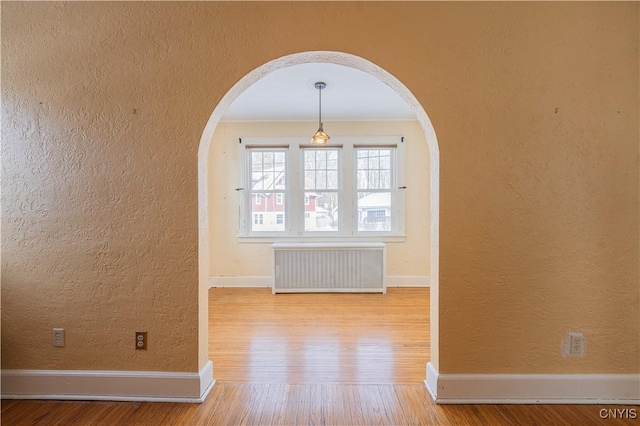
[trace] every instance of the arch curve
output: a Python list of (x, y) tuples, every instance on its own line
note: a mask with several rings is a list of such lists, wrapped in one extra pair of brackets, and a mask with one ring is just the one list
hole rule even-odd
[(208, 155), (215, 130), (223, 115), (234, 100), (249, 87), (268, 74), (279, 69), (307, 63), (328, 63), (350, 67), (368, 73), (384, 83), (396, 92), (410, 106), (422, 128), (429, 148), (430, 176), (430, 288), (430, 317), (431, 363), (437, 372), (439, 361), (438, 341), (439, 259), (439, 149), (435, 131), (425, 110), (408, 88), (394, 76), (382, 68), (363, 58), (352, 54), (333, 51), (311, 51), (287, 55), (270, 61), (251, 71), (238, 81), (223, 97), (213, 111), (206, 125), (200, 140), (198, 155), (198, 223), (199, 297), (198, 304), (199, 332), (199, 369), (208, 362), (208, 281), (210, 249), (209, 244), (208, 213)]

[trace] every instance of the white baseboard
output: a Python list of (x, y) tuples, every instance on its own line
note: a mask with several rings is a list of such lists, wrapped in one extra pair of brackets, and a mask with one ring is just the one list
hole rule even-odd
[(636, 405), (640, 404), (640, 374), (439, 374), (428, 362), (426, 386), (434, 401), (441, 404), (609, 404)]
[(208, 281), (209, 285), (209, 288), (220, 287), (233, 287), (256, 288), (271, 288), (273, 281), (271, 276), (210, 276)]
[(134, 401), (202, 403), (215, 383), (212, 362), (208, 361), (199, 373), (128, 371), (53, 370), (2, 370), (1, 375), (2, 399), (36, 399), (81, 400)]
[(386, 276), (385, 281), (386, 287), (430, 287), (430, 276)]
[[(210, 276), (208, 282), (209, 288), (232, 287), (259, 288), (272, 287), (273, 280), (271, 276), (238, 276), (234, 277), (228, 276)], [(387, 276), (385, 280), (386, 287), (430, 287), (429, 276)]]

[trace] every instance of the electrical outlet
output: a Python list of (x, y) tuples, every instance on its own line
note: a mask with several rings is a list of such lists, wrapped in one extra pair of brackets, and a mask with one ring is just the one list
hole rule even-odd
[(584, 338), (582, 333), (569, 333), (569, 354), (574, 355), (584, 355)]
[(136, 342), (136, 349), (139, 350), (146, 350), (147, 348), (147, 332), (145, 331), (137, 331), (135, 332)]
[(65, 337), (64, 329), (62, 328), (53, 328), (53, 340), (52, 342), (53, 346), (60, 347), (64, 347)]

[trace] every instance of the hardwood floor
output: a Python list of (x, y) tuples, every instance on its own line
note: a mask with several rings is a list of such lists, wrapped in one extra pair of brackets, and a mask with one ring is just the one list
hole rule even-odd
[(344, 385), (228, 384), (220, 383), (215, 385), (205, 403), (200, 404), (37, 401), (2, 400), (2, 425), (9, 425), (276, 425), (527, 425), (608, 425), (637, 424), (636, 420), (599, 419), (600, 406), (552, 405), (436, 405), (432, 403), (424, 387), (417, 385)]
[(271, 295), (269, 289), (211, 289), (210, 294), (210, 351), (217, 383), (203, 404), (3, 400), (1, 413), (3, 425), (281, 425), (604, 425), (637, 424), (637, 420), (600, 419), (601, 408), (634, 408), (588, 405), (435, 405), (422, 383), (425, 377), (425, 364), (429, 357), (428, 318), (429, 294), (427, 289), (390, 289), (387, 295), (326, 294), (322, 295)]
[(209, 350), (214, 366), (214, 376), (222, 383), (339, 384), (420, 384), (425, 378), (426, 364), (430, 355), (428, 314), (429, 304), (429, 289), (409, 288), (389, 289), (387, 294), (285, 294), (271, 295), (270, 289), (212, 289), (209, 308), (210, 344)]

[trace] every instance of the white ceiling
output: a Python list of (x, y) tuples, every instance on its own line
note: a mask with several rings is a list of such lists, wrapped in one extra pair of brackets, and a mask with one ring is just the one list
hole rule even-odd
[(234, 101), (222, 117), (222, 121), (318, 121), (318, 90), (313, 86), (320, 80), (328, 85), (322, 91), (322, 121), (393, 120), (414, 120), (416, 116), (398, 94), (378, 79), (364, 72), (344, 66), (324, 63), (311, 63), (292, 66), (274, 71), (251, 86)]

